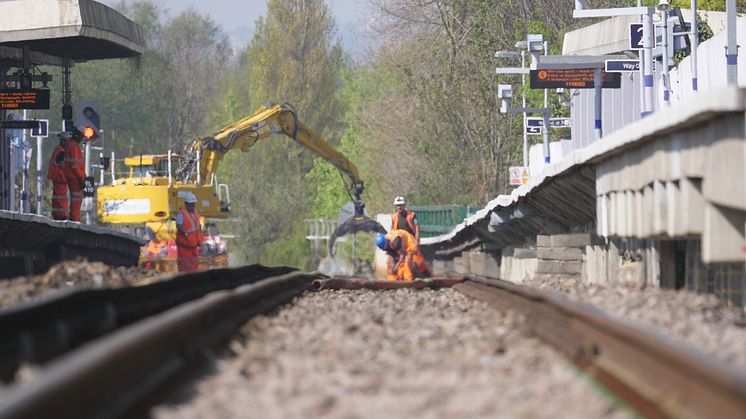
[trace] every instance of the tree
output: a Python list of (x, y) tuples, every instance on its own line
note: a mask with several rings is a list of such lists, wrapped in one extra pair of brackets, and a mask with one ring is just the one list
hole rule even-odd
[(72, 84), (75, 99), (100, 100), (103, 105), (103, 124), (107, 141), (119, 155), (137, 153), (162, 153), (169, 149), (178, 149), (188, 144), (196, 137), (205, 134), (209, 127), (210, 115), (220, 83), (231, 63), (231, 51), (227, 38), (218, 25), (207, 16), (189, 9), (170, 19), (156, 4), (150, 1), (120, 2), (116, 7), (119, 11), (135, 20), (143, 28), (147, 44), (142, 56), (135, 60), (115, 60), (93, 61), (76, 65), (73, 71)]
[[(340, 73), (343, 63), (341, 46), (336, 36), (334, 22), (327, 5), (322, 0), (269, 0), (266, 18), (258, 19), (254, 36), (242, 59), (242, 65), (238, 74), (230, 79), (235, 83), (245, 83), (249, 88), (230, 85), (224, 98), (224, 108), (234, 114), (250, 114), (261, 104), (269, 102), (288, 102), (294, 106), (300, 119), (334, 144), (339, 135), (341, 110), (337, 97), (340, 86)], [(232, 191), (234, 214), (242, 220), (238, 234), (243, 238), (238, 249), (247, 262), (261, 261), (268, 264), (287, 263), (286, 255), (308, 255), (305, 242), (297, 239), (297, 232), (301, 219), (309, 215), (309, 206), (314, 189), (313, 180), (304, 176), (313, 166), (313, 155), (287, 137), (275, 136), (253, 146), (247, 154), (228, 154), (220, 171), (221, 177), (229, 179)], [(269, 254), (265, 251), (270, 243), (273, 249)], [(297, 263), (304, 258), (299, 256), (293, 258)]]

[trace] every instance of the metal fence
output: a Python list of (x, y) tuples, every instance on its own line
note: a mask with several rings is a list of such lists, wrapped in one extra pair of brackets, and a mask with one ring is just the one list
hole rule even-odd
[(420, 233), (421, 237), (431, 237), (436, 236), (450, 232), (454, 227), (462, 222), (466, 218), (483, 207), (477, 207), (453, 205), (435, 205), (433, 206), (413, 206), (409, 208), (415, 212), (420, 225)]

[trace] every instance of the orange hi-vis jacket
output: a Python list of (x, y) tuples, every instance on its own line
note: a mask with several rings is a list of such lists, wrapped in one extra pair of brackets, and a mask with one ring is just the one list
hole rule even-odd
[[(414, 235), (416, 231), (416, 227), (414, 223), (415, 213), (414, 211), (407, 210), (406, 218), (407, 224), (410, 230), (412, 235)], [(405, 228), (398, 225), (399, 216), (398, 212), (391, 213), (392, 220), (392, 230), (397, 230)]]
[(48, 168), (47, 179), (48, 179), (56, 183), (66, 183), (66, 179), (64, 169), (65, 152), (64, 147), (60, 144), (58, 144), (53, 151), (50, 157)]
[(176, 237), (176, 243), (178, 247), (197, 248), (201, 245), (202, 239), (202, 234), (200, 222), (200, 215), (196, 207), (192, 215), (184, 206), (179, 211), (183, 218), (183, 225), (178, 230)]
[[(390, 233), (386, 234), (386, 238), (389, 243), (398, 238), (401, 243), (401, 247), (395, 250), (393, 249), (386, 251), (391, 257), (388, 261), (387, 279), (391, 281), (412, 281), (414, 278), (413, 263), (413, 259), (416, 254), (416, 245), (414, 236), (404, 230), (392, 230)], [(391, 253), (396, 252), (396, 257)]]
[(85, 158), (77, 141), (73, 140), (68, 140), (64, 146), (65, 155), (64, 166), (64, 174), (66, 178), (79, 179), (83, 179), (86, 177), (85, 170)]
[(416, 245), (414, 236), (408, 232), (404, 230), (393, 230), (384, 236), (390, 242), (394, 240), (395, 238), (399, 238), (402, 244), (402, 248), (398, 251), (401, 253), (413, 255), (416, 251)]

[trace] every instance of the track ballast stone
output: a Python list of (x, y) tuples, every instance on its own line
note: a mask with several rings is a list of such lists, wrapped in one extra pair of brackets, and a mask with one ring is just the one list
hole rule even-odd
[(621, 283), (599, 284), (588, 284), (570, 279), (546, 276), (539, 278), (525, 281), (524, 285), (555, 290), (573, 300), (586, 302), (614, 316), (642, 326), (676, 341), (681, 341), (705, 354), (712, 356), (745, 373), (746, 373), (746, 320), (743, 309), (731, 307), (711, 294), (704, 294), (683, 290), (663, 289), (654, 287), (636, 286)]
[(0, 280), (0, 308), (27, 301), (50, 297), (58, 292), (71, 289), (112, 288), (124, 287), (138, 283), (155, 281), (164, 276), (161, 272), (139, 267), (115, 267), (99, 262), (90, 262), (83, 258), (62, 262), (53, 266), (44, 274), (33, 276), (22, 276), (14, 278)]
[(500, 313), (451, 289), (418, 291), (404, 289), (393, 291), (324, 291), (306, 294), (272, 315), (255, 317), (242, 328), (243, 336), (230, 344), (235, 356), (219, 360), (216, 372), (185, 391), (184, 400), (162, 405), (152, 411), (160, 419), (220, 417), (244, 418), (457, 418), (537, 418), (626, 417), (628, 413), (617, 409), (606, 399), (559, 354), (535, 339), (521, 334), (512, 313)]

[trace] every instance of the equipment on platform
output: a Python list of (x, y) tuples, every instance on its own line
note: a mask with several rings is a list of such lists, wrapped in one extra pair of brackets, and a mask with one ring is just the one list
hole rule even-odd
[(158, 223), (165, 224), (175, 216), (189, 194), (195, 196), (197, 209), (205, 219), (223, 219), (229, 217), (230, 198), (227, 185), (218, 183), (216, 175), (220, 162), (225, 154), (233, 150), (247, 151), (259, 141), (275, 134), (284, 134), (333, 165), (350, 179), (349, 193), (354, 203), (355, 214), (339, 226), (330, 242), (333, 246), (334, 237), (362, 231), (386, 232), (382, 226), (364, 214), (364, 204), (361, 198), (364, 186), (357, 169), (347, 158), (324, 141), (316, 132), (300, 121), (294, 109), (288, 104), (263, 106), (253, 114), (230, 124), (212, 136), (195, 139), (184, 155), (147, 155), (127, 157), (124, 164), (130, 168), (129, 177), (114, 181), (112, 185), (98, 187), (98, 214), (101, 221), (116, 224), (149, 224), (154, 228)]

